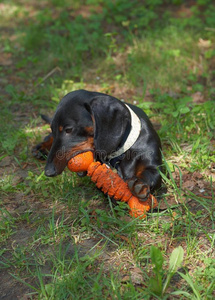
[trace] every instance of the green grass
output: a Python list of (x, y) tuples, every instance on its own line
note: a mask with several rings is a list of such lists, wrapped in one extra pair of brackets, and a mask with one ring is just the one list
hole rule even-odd
[[(214, 119), (215, 109), (215, 72), (215, 6), (212, 0), (184, 1), (180, 0), (132, 1), (117, 0), (51, 1), (2, 1), (0, 15), (2, 24), (1, 35), (0, 79), (2, 94), (0, 98), (1, 119), (0, 178), (1, 195), (0, 200), (0, 292), (8, 298), (24, 297), (28, 294), (31, 299), (138, 299), (214, 299), (214, 275), (214, 207), (215, 123)], [(160, 208), (147, 216), (145, 220), (131, 219), (125, 202), (115, 206), (91, 183), (89, 178), (79, 178), (67, 170), (60, 176), (51, 179), (44, 176), (44, 164), (32, 158), (31, 149), (50, 131), (40, 118), (41, 113), (52, 115), (59, 101), (66, 93), (81, 88), (104, 92), (136, 104), (146, 112), (157, 126), (162, 142), (166, 173), (162, 174), (167, 190)], [(181, 246), (185, 255), (180, 255)]]

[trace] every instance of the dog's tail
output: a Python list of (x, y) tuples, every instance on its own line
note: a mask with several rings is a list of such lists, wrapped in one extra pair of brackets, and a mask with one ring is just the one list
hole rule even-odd
[(53, 119), (48, 116), (41, 114), (41, 117), (46, 123), (51, 124), (51, 121)]

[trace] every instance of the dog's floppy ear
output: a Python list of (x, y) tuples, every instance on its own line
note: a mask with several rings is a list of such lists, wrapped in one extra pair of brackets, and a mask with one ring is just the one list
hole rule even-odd
[(113, 97), (109, 96), (100, 96), (95, 98), (85, 105), (87, 109), (90, 113), (94, 124), (94, 142), (96, 153), (102, 157), (100, 158), (104, 158), (111, 153), (119, 148), (125, 137), (126, 131), (130, 125), (130, 113), (126, 106), (119, 100)]

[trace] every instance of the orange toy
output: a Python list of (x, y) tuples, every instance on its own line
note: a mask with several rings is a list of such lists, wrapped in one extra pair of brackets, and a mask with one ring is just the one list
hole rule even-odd
[(156, 198), (150, 194), (147, 200), (143, 202), (133, 195), (129, 189), (127, 183), (124, 182), (119, 175), (111, 170), (106, 164), (102, 164), (99, 162), (93, 162), (93, 153), (90, 151), (80, 154), (71, 159), (68, 163), (68, 167), (71, 171), (76, 172), (80, 172), (87, 171), (93, 182), (96, 183), (96, 186), (103, 191), (103, 192), (116, 200), (120, 200), (128, 203), (130, 210), (130, 214), (135, 217), (143, 218), (146, 216), (145, 213), (158, 205)]
[(77, 155), (71, 159), (70, 160), (67, 165), (70, 171), (75, 172), (82, 172), (87, 171), (87, 170), (89, 166), (93, 161), (94, 160), (93, 155), (94, 154), (90, 151), (82, 153), (78, 155)]

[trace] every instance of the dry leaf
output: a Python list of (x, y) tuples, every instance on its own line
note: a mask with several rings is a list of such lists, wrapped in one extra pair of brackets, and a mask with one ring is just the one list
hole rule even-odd
[(211, 41), (209, 40), (203, 40), (201, 37), (198, 42), (198, 46), (202, 48), (209, 48), (211, 45)]

